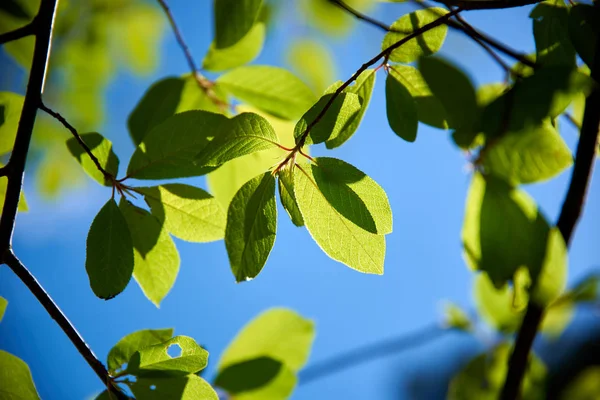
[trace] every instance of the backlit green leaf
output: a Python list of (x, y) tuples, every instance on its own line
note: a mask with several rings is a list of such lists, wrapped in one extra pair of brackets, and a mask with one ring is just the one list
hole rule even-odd
[(390, 128), (401, 138), (409, 142), (413, 142), (416, 140), (418, 125), (418, 113), (416, 104), (411, 94), (404, 85), (397, 80), (391, 73), (386, 77), (386, 106), (387, 118)]
[[(0, 177), (0, 204), (3, 206), (5, 200), (8, 180), (7, 177)], [(20, 196), (18, 207), (18, 212), (24, 212), (28, 211), (28, 207), (23, 190), (22, 189)], [(4, 166), (1, 162), (0, 164), (0, 168)]]
[(195, 161), (198, 165), (209, 166), (219, 166), (228, 161), (251, 153), (276, 147), (278, 138), (273, 128), (265, 118), (253, 113), (243, 113), (236, 116), (230, 120), (221, 124), (221, 129), (215, 137), (197, 156)]
[(202, 189), (182, 184), (166, 184), (154, 187), (135, 188), (138, 192), (142, 193), (153, 214), (168, 232), (181, 239), (192, 242), (209, 242), (222, 239), (224, 234), (225, 226), (225, 212), (215, 198)]
[(483, 165), (486, 172), (500, 177), (513, 184), (538, 182), (554, 177), (572, 164), (573, 159), (569, 149), (550, 121), (544, 121), (541, 125), (518, 132), (510, 132), (489, 145), (485, 152), (483, 159)]
[(295, 197), (293, 186), (293, 171), (289, 168), (285, 168), (278, 173), (279, 183), (279, 191), (281, 203), (288, 214), (293, 224), (299, 227), (305, 225)]
[[(422, 56), (427, 56), (435, 53), (440, 50), (445, 39), (448, 27), (444, 24), (441, 25), (427, 31), (417, 37), (410, 40), (391, 52), (389, 59), (395, 62), (409, 63), (415, 61)], [(400, 32), (388, 32), (385, 36), (382, 43), (382, 50), (384, 50), (406, 37), (412, 32), (438, 19), (449, 12), (445, 9), (437, 7), (422, 9), (403, 16), (393, 23), (390, 28)]]
[(336, 97), (334, 94), (327, 94), (320, 98), (318, 102), (305, 113), (295, 126), (294, 133), (297, 142), (304, 133), (309, 125), (313, 123), (328, 103), (332, 101), (331, 105), (326, 112), (310, 130), (305, 144), (316, 144), (324, 142), (331, 137), (336, 137), (341, 135), (346, 136), (343, 131), (349, 128), (353, 121), (357, 116), (361, 106), (358, 95), (351, 93), (342, 93)]
[(280, 372), (283, 366), (281, 362), (268, 357), (260, 357), (231, 365), (220, 372), (215, 381), (215, 385), (226, 390), (228, 393), (233, 395), (262, 388), (274, 380)]
[(127, 285), (132, 275), (134, 266), (134, 256), (133, 245), (130, 232), (126, 222), (114, 199), (110, 199), (101, 209), (92, 222), (87, 238), (86, 251), (86, 268), (92, 289), (98, 297), (107, 300), (114, 297), (123, 291)]
[(593, 366), (589, 366), (577, 374), (567, 385), (560, 394), (560, 400), (585, 400), (594, 399), (600, 397), (600, 366), (595, 365)]
[(224, 74), (217, 79), (217, 83), (221, 85), (223, 89), (227, 91), (237, 98), (273, 115), (286, 119), (297, 119), (316, 102), (315, 94), (301, 80), (285, 69), (269, 66), (246, 66), (237, 68)]
[(130, 231), (134, 248), (134, 268), (133, 275), (146, 297), (158, 307), (163, 298), (167, 295), (174, 283), (179, 270), (180, 261), (179, 254), (172, 239), (157, 218), (145, 210), (135, 206), (128, 201), (122, 198), (119, 205)]
[(515, 304), (513, 289), (508, 284), (504, 284), (501, 288), (496, 288), (487, 275), (483, 273), (478, 273), (475, 278), (473, 288), (473, 295), (477, 311), (480, 317), (489, 325), (501, 333), (510, 333), (514, 332), (519, 328), (523, 313), (523, 309)]
[(329, 51), (324, 44), (316, 40), (300, 39), (293, 42), (288, 49), (287, 59), (288, 63), (297, 74), (317, 93), (322, 93), (334, 79), (335, 73), (335, 63)]
[(39, 396), (36, 390), (28, 365), (19, 358), (7, 352), (0, 350), (0, 398), (8, 400), (39, 400)]
[(131, 385), (131, 389), (137, 399), (152, 400), (179, 399), (177, 400), (219, 400), (219, 397), (212, 387), (205, 380), (198, 376), (192, 374), (185, 376), (139, 378)]
[(440, 101), (446, 112), (449, 125), (452, 128), (458, 129), (473, 130), (479, 110), (475, 90), (470, 80), (462, 71), (452, 64), (444, 59), (436, 57), (429, 58), (423, 57), (419, 59), (419, 69), (434, 96)]
[(578, 54), (585, 63), (590, 67), (592, 66), (597, 46), (597, 41), (600, 36), (600, 12), (597, 7), (585, 4), (575, 4), (570, 10), (568, 24), (568, 31), (570, 39)]
[(23, 107), (24, 97), (18, 94), (10, 92), (0, 92), (0, 155), (10, 152), (13, 148), (19, 122), (21, 115), (21, 111)]
[(266, 26), (262, 23), (256, 23), (248, 33), (240, 40), (236, 43), (228, 47), (222, 48), (218, 48), (212, 43), (203, 61), (202, 68), (211, 71), (223, 71), (228, 69), (235, 68), (253, 61), (261, 52), (265, 38), (266, 32)]
[(512, 187), (505, 182), (497, 178), (476, 173), (473, 177), (467, 200), (462, 236), (465, 258), (471, 268), (485, 271), (497, 288), (512, 279), (519, 268), (525, 267), (532, 279), (535, 288), (533, 294), (537, 301), (547, 303), (560, 294), (566, 282), (566, 247), (558, 230), (550, 228), (543, 215), (539, 212), (535, 203), (526, 193)]
[(469, 332), (472, 328), (472, 323), (469, 317), (466, 312), (457, 305), (453, 303), (446, 303), (444, 310), (444, 323), (448, 328), (455, 329)]
[(277, 222), (277, 211), (275, 197), (275, 179), (269, 171), (252, 179), (242, 186), (233, 198), (229, 206), (225, 234), (225, 241), (231, 268), (237, 282), (249, 280), (257, 276), (264, 266), (275, 241)]
[(243, 38), (257, 21), (263, 0), (216, 0), (214, 3), (215, 39), (215, 44), (217, 48), (224, 48), (232, 46)]
[(194, 163), (195, 156), (203, 150), (214, 136), (228, 120), (222, 115), (204, 111), (188, 111), (171, 116), (155, 127), (146, 135), (132, 156), (127, 169), (127, 175), (137, 179), (168, 179), (204, 175), (212, 169)]
[(114, 374), (120, 372), (123, 368), (125, 363), (129, 363), (131, 356), (138, 351), (146, 347), (158, 344), (165, 342), (171, 338), (173, 334), (173, 329), (146, 330), (141, 330), (130, 334), (122, 338), (109, 352), (107, 360), (109, 373)]
[(4, 315), (8, 304), (8, 301), (4, 298), (0, 296), (0, 321), (2, 321)]
[[(305, 0), (299, 3), (300, 8), (305, 14), (304, 20), (328, 34), (335, 35), (343, 35), (349, 30), (353, 22), (353, 18), (349, 13), (337, 6), (329, 0)], [(344, 2), (354, 9), (362, 11), (367, 11), (373, 0), (347, 0)]]
[[(81, 134), (81, 138), (97, 159), (106, 172), (116, 177), (118, 172), (119, 160), (113, 150), (111, 142), (100, 134), (94, 132)], [(75, 138), (69, 138), (66, 143), (70, 152), (82, 166), (86, 173), (100, 184), (111, 187), (113, 182), (105, 178), (104, 174), (100, 171), (83, 148)]]
[[(127, 369), (129, 373), (139, 376), (149, 375), (153, 372), (166, 372), (176, 375), (186, 375), (190, 373), (196, 373), (205, 368), (208, 362), (208, 352), (196, 343), (192, 338), (185, 336), (176, 336), (164, 342), (144, 347), (137, 351), (132, 357)], [(167, 352), (176, 349), (179, 354), (172, 356)]]
[[(359, 75), (354, 84), (344, 89), (344, 92), (357, 94), (359, 97), (361, 106), (360, 109), (354, 118), (345, 127), (345, 128), (336, 135), (331, 135), (325, 143), (327, 148), (330, 149), (338, 147), (347, 141), (357, 130), (368, 107), (375, 82), (376, 71), (372, 69), (368, 69)], [(336, 86), (334, 90), (340, 86)]]
[[(385, 254), (385, 239), (383, 235), (371, 233), (356, 225), (355, 220), (372, 229), (379, 228), (373, 218), (381, 215), (371, 213), (366, 204), (362, 204), (358, 210), (351, 210), (350, 205), (359, 205), (361, 199), (359, 195), (352, 190), (348, 184), (354, 182), (361, 184), (356, 179), (360, 172), (355, 173), (345, 181), (337, 179), (337, 174), (331, 172), (329, 168), (325, 172), (317, 165), (297, 165), (294, 169), (294, 189), (296, 198), (306, 226), (313, 238), (328, 256), (356, 270), (366, 273), (382, 274)], [(336, 194), (340, 195), (332, 204), (325, 193), (331, 197)], [(341, 165), (341, 161), (336, 160), (331, 162)], [(352, 221), (337, 210), (343, 211)], [(351, 171), (350, 167), (342, 169)]]
[(390, 75), (394, 76), (411, 94), (415, 101), (417, 108), (419, 121), (426, 124), (437, 128), (444, 129), (448, 129), (448, 118), (445, 110), (440, 101), (434, 96), (421, 74), (415, 67), (397, 64), (390, 67)]
[(569, 39), (568, 31), (569, 9), (558, 2), (553, 3), (547, 2), (542, 2), (535, 7), (529, 15), (533, 20), (533, 30), (536, 47), (536, 62), (543, 66), (558, 65), (575, 66), (575, 50)]

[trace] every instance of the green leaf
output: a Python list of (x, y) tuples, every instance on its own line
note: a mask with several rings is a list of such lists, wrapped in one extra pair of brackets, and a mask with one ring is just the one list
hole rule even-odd
[(225, 214), (222, 208), (215, 198), (202, 189), (182, 184), (166, 184), (161, 186), (136, 188), (139, 193), (143, 194), (146, 201), (150, 207), (153, 215), (162, 223), (168, 232), (181, 239), (192, 242), (209, 242), (223, 239), (225, 227)]
[(548, 118), (554, 118), (563, 113), (575, 97), (582, 92), (588, 93), (592, 86), (592, 81), (587, 75), (567, 67), (546, 67), (538, 70), (531, 76), (525, 78), (515, 84), (513, 88), (488, 105), (483, 112), (482, 121), (483, 132), (488, 140), (502, 134), (512, 131), (519, 131), (532, 126), (537, 126), (544, 120)]
[(180, 262), (179, 254), (172, 239), (159, 221), (147, 211), (135, 206), (122, 197), (119, 206), (128, 225), (131, 235), (134, 248), (134, 268), (133, 275), (146, 297), (158, 307), (173, 286), (179, 270)]
[[(206, 367), (208, 362), (208, 352), (196, 343), (192, 338), (185, 336), (176, 336), (164, 342), (144, 347), (140, 349), (133, 355), (127, 368), (128, 373), (138, 376), (151, 375), (152, 373), (161, 372), (176, 375), (186, 375), (190, 373), (196, 373)], [(180, 354), (172, 357), (168, 352), (171, 347), (180, 350)]]
[(225, 232), (225, 241), (231, 268), (237, 282), (247, 281), (256, 277), (264, 266), (275, 241), (277, 222), (277, 211), (275, 197), (275, 178), (269, 171), (252, 179), (240, 188), (230, 203), (227, 216), (227, 224)]
[(568, 22), (568, 31), (571, 42), (582, 60), (591, 68), (593, 64), (597, 46), (596, 44), (600, 35), (600, 12), (595, 6), (584, 4), (575, 4), (570, 10)]
[(154, 83), (149, 87), (145, 93), (129, 116), (127, 123), (130, 135), (135, 145), (139, 145), (150, 130), (161, 123), (166, 119), (176, 113), (181, 97), (185, 82), (182, 78), (174, 77), (168, 77)]
[(303, 115), (294, 128), (294, 134), (297, 143), (309, 125), (315, 121), (318, 116), (329, 102), (333, 101), (325, 113), (311, 129), (305, 143), (308, 144), (316, 144), (324, 142), (331, 137), (343, 136), (347, 136), (343, 131), (349, 128), (356, 117), (361, 107), (358, 95), (351, 93), (341, 93), (340, 95), (328, 94), (325, 95)]
[(270, 66), (246, 66), (237, 68), (224, 74), (217, 79), (217, 83), (224, 89), (239, 99), (275, 116), (287, 119), (294, 119), (298, 118), (315, 103), (316, 99), (312, 91), (299, 79), (290, 72), (284, 69)]
[(128, 363), (134, 353), (146, 347), (162, 343), (170, 339), (173, 334), (173, 329), (169, 328), (170, 329), (146, 330), (141, 330), (130, 334), (122, 338), (110, 351), (107, 358), (108, 370), (113, 375), (119, 372), (124, 368), (124, 364)]
[(101, 209), (92, 222), (87, 238), (86, 247), (86, 268), (92, 289), (98, 297), (107, 300), (113, 298), (124, 290), (132, 276), (134, 265), (134, 255), (132, 239), (126, 222), (114, 199), (110, 199)]
[(196, 164), (206, 166), (219, 166), (226, 162), (235, 158), (259, 151), (277, 147), (277, 137), (273, 128), (265, 118), (253, 113), (243, 113), (236, 116), (227, 122), (221, 125), (221, 129), (214, 139), (196, 156)]
[(229, 47), (240, 41), (250, 30), (257, 21), (263, 0), (215, 0), (214, 5), (215, 37), (214, 41), (217, 48), (224, 48)]
[(127, 176), (138, 179), (169, 179), (204, 175), (212, 169), (194, 163), (195, 156), (203, 150), (215, 135), (228, 120), (222, 115), (204, 111), (188, 111), (169, 117), (150, 131), (139, 145), (132, 156), (127, 169)]
[(18, 94), (9, 92), (0, 92), (0, 155), (10, 152), (13, 148), (24, 101), (24, 97)]
[(330, 82), (334, 80), (335, 72), (335, 63), (330, 52), (321, 41), (306, 39), (296, 39), (288, 48), (287, 61), (294, 71), (317, 93), (321, 93), (326, 89)]
[(591, 274), (585, 278), (580, 282), (570, 291), (574, 302), (589, 302), (594, 301), (597, 299), (600, 292), (600, 275), (596, 274)]
[[(353, 191), (348, 183), (356, 183), (356, 186), (362, 186), (362, 182), (357, 181), (356, 177), (361, 173), (344, 166), (338, 159), (330, 163), (337, 163), (343, 167), (336, 172), (328, 168), (326, 172), (317, 165), (297, 165), (294, 169), (294, 189), (296, 198), (306, 226), (313, 238), (328, 256), (358, 271), (366, 273), (382, 274), (385, 254), (385, 239), (383, 235), (371, 233), (356, 225), (355, 220), (374, 230), (387, 225), (383, 222), (378, 226), (373, 217), (380, 217), (380, 214), (372, 214), (366, 204), (360, 204), (361, 199), (359, 195)], [(337, 177), (343, 170), (353, 173), (345, 182)], [(340, 196), (332, 204), (327, 196), (331, 197), (336, 194)], [(360, 205), (359, 210), (352, 210), (351, 205)], [(342, 210), (344, 214), (337, 211)], [(325, 165), (330, 164), (325, 161)]]
[(280, 362), (295, 372), (302, 368), (308, 359), (315, 334), (314, 323), (291, 310), (283, 308), (273, 308), (262, 313), (243, 328), (225, 350), (220, 359), (218, 367), (219, 374), (228, 367), (239, 363), (263, 357), (267, 357)]
[[(3, 206), (6, 196), (7, 187), (8, 181), (7, 177), (0, 177), (0, 203)], [(18, 207), (18, 212), (28, 212), (28, 207), (23, 190), (21, 192)], [(0, 169), (4, 166), (1, 162), (0, 164)]]
[[(105, 138), (99, 133), (93, 132), (91, 133), (85, 133), (80, 135), (82, 140), (90, 149), (106, 172), (116, 177), (118, 173), (119, 160), (113, 150), (111, 141)], [(83, 148), (75, 138), (69, 138), (66, 143), (70, 152), (82, 166), (86, 173), (100, 184), (111, 187), (113, 182), (105, 178), (104, 174), (100, 171)]]
[(489, 145), (483, 156), (483, 166), (486, 172), (497, 176), (515, 185), (523, 183), (531, 183), (546, 180), (556, 176), (572, 164), (573, 158), (569, 149), (550, 121), (544, 121), (541, 125), (519, 132), (510, 132)]
[(457, 305), (453, 303), (446, 303), (444, 310), (444, 318), (445, 324), (448, 328), (455, 329), (468, 332), (472, 330), (473, 324), (470, 319), (466, 312)]
[(187, 74), (181, 77), (184, 82), (183, 88), (181, 94), (179, 103), (175, 113), (180, 113), (192, 110), (202, 110), (227, 115), (226, 105), (228, 100), (226, 95), (219, 85), (213, 84), (210, 90), (210, 97), (205, 90), (201, 90), (197, 81), (191, 74)]
[(536, 47), (536, 62), (545, 67), (552, 65), (563, 65), (571, 67), (575, 67), (575, 50), (569, 39), (568, 29), (569, 15), (569, 10), (562, 4), (558, 3), (542, 2), (531, 11), (530, 16), (533, 20), (533, 30)]
[(294, 192), (293, 177), (293, 170), (290, 168), (285, 168), (278, 173), (279, 183), (279, 192), (282, 205), (287, 212), (293, 224), (299, 227), (304, 226), (304, 221), (296, 200)]
[[(479, 355), (469, 362), (464, 369), (453, 378), (448, 389), (448, 400), (498, 400), (508, 369), (508, 362), (511, 352), (511, 346), (507, 343), (500, 343), (490, 354), (486, 353)], [(541, 360), (532, 354), (523, 382), (521, 391), (523, 399), (540, 399), (545, 398), (545, 390), (546, 368)]]
[(448, 128), (447, 114), (441, 103), (433, 94), (419, 71), (415, 67), (396, 64), (390, 67), (389, 73), (395, 78), (411, 93), (416, 103), (419, 121), (423, 123), (437, 128), (444, 129)]
[(229, 394), (233, 395), (254, 390), (259, 389), (267, 385), (277, 377), (283, 366), (281, 362), (268, 357), (260, 357), (231, 365), (220, 372), (215, 381), (215, 385), (226, 390)]
[(473, 295), (477, 312), (481, 319), (496, 330), (502, 333), (510, 333), (514, 332), (519, 328), (523, 314), (522, 305), (515, 304), (515, 296), (512, 287), (505, 283), (501, 288), (496, 288), (487, 275), (483, 273), (476, 274), (473, 286)]
[(261, 52), (265, 40), (266, 28), (263, 23), (256, 23), (248, 33), (240, 40), (236, 43), (226, 48), (217, 48), (213, 41), (203, 61), (202, 68), (211, 71), (222, 71), (241, 66), (254, 60)]
[(469, 78), (459, 69), (451, 63), (444, 59), (436, 57), (429, 58), (423, 57), (419, 59), (419, 69), (433, 94), (441, 103), (446, 112), (449, 126), (456, 129), (473, 130), (475, 127), (476, 118), (479, 111), (477, 99), (475, 90)]
[[(354, 84), (344, 89), (344, 93), (353, 93), (358, 95), (361, 103), (360, 109), (350, 123), (345, 126), (345, 128), (336, 135), (331, 135), (325, 143), (328, 149), (332, 149), (340, 146), (348, 140), (357, 130), (368, 107), (375, 82), (376, 71), (373, 69), (368, 69), (359, 75)], [(334, 90), (337, 89), (338, 85)]]
[(177, 400), (219, 400), (219, 397), (212, 387), (205, 380), (198, 376), (190, 374), (186, 376), (170, 377), (161, 377), (141, 378), (137, 379), (135, 383), (131, 384), (131, 390), (137, 399), (152, 400), (179, 399)]
[[(299, 3), (300, 9), (305, 15), (303, 19), (320, 30), (327, 34), (340, 36), (346, 33), (352, 25), (353, 19), (351, 15), (339, 7), (334, 4), (329, 0), (306, 0)], [(372, 2), (372, 0), (346, 0), (346, 3), (353, 8), (364, 12)]]
[(28, 365), (19, 358), (7, 352), (0, 350), (0, 398), (8, 400), (39, 400), (39, 396), (36, 390)]
[[(409, 63), (415, 61), (422, 56), (427, 56), (435, 53), (440, 50), (445, 39), (448, 27), (444, 24), (441, 25), (427, 31), (417, 37), (410, 40), (391, 52), (389, 59), (395, 62)], [(432, 7), (407, 14), (401, 17), (390, 26), (390, 29), (399, 32), (388, 32), (385, 36), (382, 43), (382, 51), (408, 36), (412, 32), (438, 19), (449, 12), (445, 9), (437, 7)]]
[(2, 321), (4, 315), (8, 304), (8, 301), (4, 298), (0, 296), (0, 321)]
[(524, 267), (528, 273), (533, 284), (530, 290), (537, 303), (547, 304), (556, 298), (565, 287), (567, 266), (566, 247), (558, 230), (550, 227), (532, 199), (524, 192), (514, 188), (505, 182), (497, 178), (476, 173), (473, 177), (467, 200), (462, 236), (465, 258), (471, 268), (486, 272), (496, 287), (500, 287), (513, 278), (519, 269)]
[(388, 74), (386, 81), (386, 108), (387, 118), (390, 128), (401, 138), (409, 142), (413, 142), (416, 140), (418, 125), (418, 113), (416, 104), (411, 94), (403, 84), (399, 81), (392, 74)]
[(596, 365), (594, 366), (589, 366), (580, 372), (568, 382), (567, 386), (562, 391), (560, 395), (560, 400), (580, 400), (595, 399), (600, 397), (600, 367)]

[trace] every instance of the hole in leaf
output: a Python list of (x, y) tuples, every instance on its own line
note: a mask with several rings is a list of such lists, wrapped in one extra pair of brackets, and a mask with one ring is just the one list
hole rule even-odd
[(172, 358), (177, 358), (181, 356), (182, 349), (181, 348), (178, 344), (171, 344), (167, 349), (167, 354)]
[(156, 390), (156, 385), (153, 384), (149, 386), (150, 390)]

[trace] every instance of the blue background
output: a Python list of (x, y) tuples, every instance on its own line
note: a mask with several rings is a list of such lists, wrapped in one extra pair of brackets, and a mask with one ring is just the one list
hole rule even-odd
[[(421, 125), (416, 143), (410, 145), (396, 137), (388, 126), (385, 113), (384, 73), (381, 69), (369, 109), (358, 133), (343, 147), (330, 152), (316, 145), (312, 154), (342, 158), (366, 172), (387, 191), (394, 213), (394, 232), (388, 236), (384, 276), (362, 275), (328, 258), (312, 240), (306, 230), (293, 227), (281, 208), (276, 245), (261, 276), (249, 283), (236, 284), (231, 274), (223, 241), (203, 245), (176, 241), (181, 255), (181, 269), (174, 287), (159, 309), (149, 303), (133, 280), (123, 294), (107, 302), (97, 299), (90, 290), (84, 266), (86, 233), (97, 211), (110, 196), (110, 191), (89, 180), (85, 190), (70, 191), (54, 203), (39, 198), (28, 174), (25, 188), (31, 212), (19, 215), (14, 244), (16, 252), (53, 297), (101, 360), (121, 337), (138, 329), (174, 327), (176, 333), (192, 336), (212, 353), (207, 377), (212, 377), (218, 356), (243, 325), (272, 306), (287, 306), (316, 321), (317, 335), (309, 365), (354, 347), (418, 330), (439, 321), (442, 301), (447, 298), (470, 310), (473, 306), (471, 295), (472, 276), (461, 257), (460, 233), (466, 192), (470, 181), (467, 158), (451, 142), (448, 133)], [(38, 391), (44, 399), (86, 399), (102, 390), (102, 385), (60, 329), (8, 268), (0, 268), (0, 295), (8, 299), (9, 306), (0, 327), (0, 348), (15, 354), (29, 363)], [(463, 356), (483, 350), (485, 342), (459, 333), (452, 333), (428, 345), (362, 365), (296, 389), (293, 399), (378, 399), (410, 397), (408, 388), (438, 377), (428, 375), (449, 370)], [(187, 73), (187, 64), (169, 29), (165, 35), (159, 69), (152, 76), (141, 78), (121, 73), (109, 87), (106, 99), (107, 118), (101, 132), (113, 141), (123, 167), (134, 150), (126, 130), (125, 119), (150, 83), (162, 77)], [(600, 253), (597, 242), (600, 235), (600, 189), (597, 180), (591, 186), (584, 216), (577, 229), (570, 252), (570, 283), (582, 277), (591, 267), (600, 265)], [(534, 51), (528, 7), (504, 11), (464, 13), (469, 22), (527, 54)], [(369, 25), (357, 24), (351, 36), (329, 42), (338, 65), (338, 79), (346, 80), (361, 64), (379, 51), (383, 33)], [(469, 71), (475, 84), (503, 80), (503, 72), (481, 49), (460, 33), (451, 31), (441, 53)], [(212, 16), (208, 1), (172, 1), (171, 8), (198, 62), (210, 44), (212, 33)], [(284, 64), (283, 55), (291, 38), (310, 29), (294, 15), (293, 6), (284, 5), (281, 19), (256, 64)], [(570, 176), (570, 169), (548, 183), (524, 187), (537, 200), (550, 221), (556, 220)], [(399, 4), (379, 5), (371, 14), (389, 23), (409, 10), (410, 6)], [(579, 315), (563, 340), (583, 335), (595, 319)], [(578, 133), (564, 122), (562, 132), (567, 143), (574, 150)], [(0, 63), (11, 62), (2, 54)], [(440, 396), (434, 390), (426, 398)]]

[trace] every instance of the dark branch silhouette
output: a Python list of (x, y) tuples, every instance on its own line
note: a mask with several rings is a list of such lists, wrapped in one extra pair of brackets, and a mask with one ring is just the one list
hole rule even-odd
[(0, 45), (26, 37), (34, 34), (34, 22), (30, 23), (15, 30), (0, 34)]

